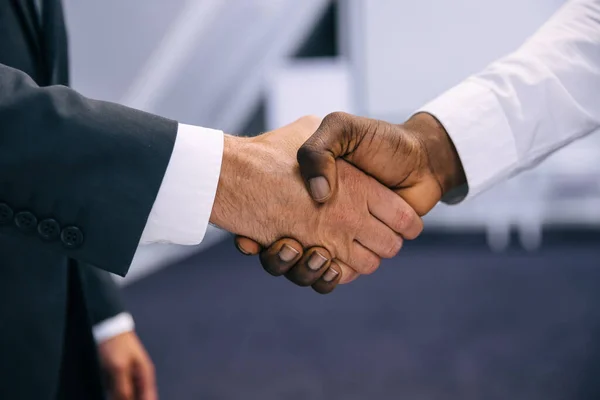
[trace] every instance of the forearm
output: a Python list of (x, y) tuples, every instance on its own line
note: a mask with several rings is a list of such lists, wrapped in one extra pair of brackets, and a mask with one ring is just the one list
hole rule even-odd
[(597, 105), (600, 91), (600, 0), (573, 0), (565, 5), (559, 12), (516, 52), (492, 64), (482, 72), (471, 77), (421, 109), (435, 116), (445, 128), (458, 152), (468, 180), (469, 195), (474, 195), (538, 163), (550, 154), (571, 142), (600, 128), (600, 109)]
[[(223, 158), (215, 198), (210, 217), (210, 223), (228, 231), (236, 233), (236, 225), (234, 222), (234, 216), (237, 215), (242, 219), (242, 214), (248, 211), (241, 205), (248, 201), (246, 192), (250, 185), (257, 185), (260, 183), (252, 181), (252, 158), (248, 157), (248, 150), (246, 146), (248, 139), (225, 135), (224, 139), (223, 154)], [(237, 229), (241, 228), (237, 225)]]

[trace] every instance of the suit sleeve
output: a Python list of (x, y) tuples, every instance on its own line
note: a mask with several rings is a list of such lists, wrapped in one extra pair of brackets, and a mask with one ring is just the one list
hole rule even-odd
[(177, 122), (115, 104), (87, 99), (71, 89), (61, 86), (39, 87), (25, 73), (0, 64), (0, 233), (17, 237), (28, 244), (33, 252), (37, 248), (48, 247), (69, 257), (124, 276), (129, 267), (155, 200), (170, 159), (177, 133)]

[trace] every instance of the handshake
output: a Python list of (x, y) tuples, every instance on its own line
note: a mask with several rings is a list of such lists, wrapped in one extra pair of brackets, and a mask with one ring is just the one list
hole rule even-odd
[(329, 293), (340, 283), (350, 282), (362, 274), (370, 274), (378, 268), (382, 258), (393, 258), (400, 250), (404, 241), (416, 238), (424, 228), (421, 217), (428, 212), (446, 195), (466, 184), (466, 178), (458, 155), (445, 130), (435, 118), (425, 113), (416, 114), (403, 124), (397, 125), (342, 113), (332, 113), (321, 120), (315, 117), (304, 117), (289, 125), (253, 138), (225, 136), (222, 167), (210, 222), (235, 234), (237, 248), (246, 255), (259, 254), (264, 268), (272, 275), (284, 275), (298, 285), (311, 286), (319, 293)]

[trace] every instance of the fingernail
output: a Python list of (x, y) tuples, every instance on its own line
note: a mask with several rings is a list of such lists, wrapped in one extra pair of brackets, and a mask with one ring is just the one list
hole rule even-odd
[(246, 255), (250, 255), (250, 253), (248, 252), (240, 246), (237, 246), (237, 248), (242, 254)]
[(332, 281), (338, 276), (339, 272), (335, 270), (330, 267), (325, 273), (322, 278), (325, 282), (330, 282)]
[(316, 271), (320, 269), (327, 261), (327, 258), (317, 252), (315, 252), (310, 257), (308, 262), (308, 266), (311, 270)]
[(297, 250), (290, 246), (286, 244), (285, 244), (279, 252), (278, 254), (280, 259), (285, 262), (289, 262), (293, 260), (299, 253)]
[(309, 180), (309, 184), (312, 197), (316, 200), (322, 200), (329, 196), (330, 191), (330, 187), (328, 182), (325, 177), (320, 176), (318, 177), (312, 178)]

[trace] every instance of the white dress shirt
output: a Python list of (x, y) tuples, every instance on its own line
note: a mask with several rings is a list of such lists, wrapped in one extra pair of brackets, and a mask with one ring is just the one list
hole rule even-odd
[(537, 164), (552, 153), (575, 140), (600, 129), (600, 0), (570, 0), (517, 51), (493, 63), (480, 73), (470, 77), (423, 107), (420, 111), (428, 112), (440, 121), (453, 141), (462, 162), (469, 186), (458, 198), (444, 200), (451, 202), (475, 195)]

